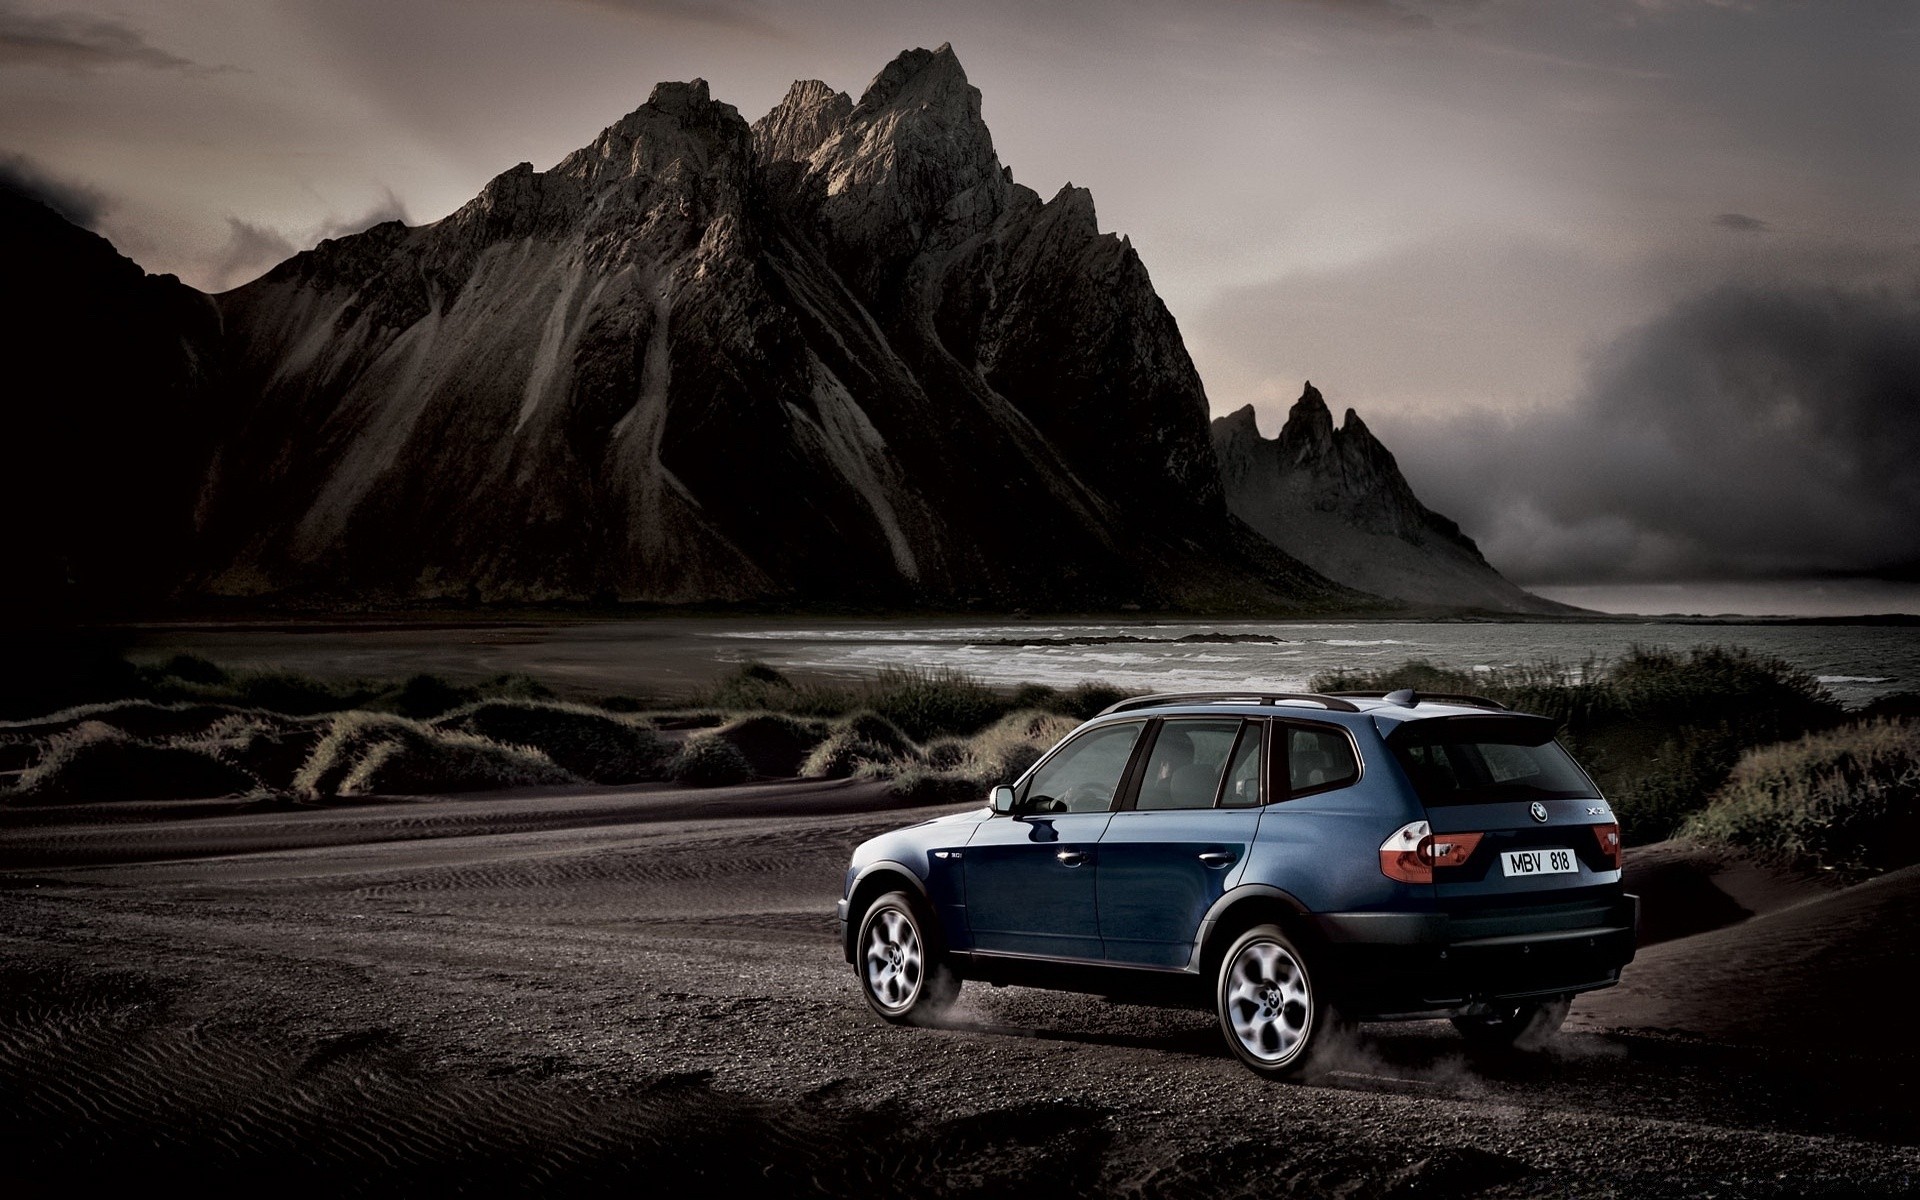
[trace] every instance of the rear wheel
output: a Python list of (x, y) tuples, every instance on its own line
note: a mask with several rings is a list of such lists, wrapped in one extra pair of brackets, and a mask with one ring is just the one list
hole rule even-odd
[(1562, 996), (1540, 1001), (1514, 1003), (1496, 1006), (1493, 1012), (1484, 1015), (1454, 1017), (1451, 1022), (1467, 1041), (1478, 1048), (1536, 1050), (1546, 1045), (1559, 1030), (1570, 1009), (1571, 996)]
[(959, 989), (959, 981), (946, 962), (927, 923), (907, 894), (893, 891), (878, 898), (865, 912), (858, 935), (856, 967), (866, 1000), (880, 1017), (897, 1024), (922, 1024), (937, 1018), (950, 1006)]
[(1317, 986), (1303, 954), (1277, 925), (1261, 925), (1247, 931), (1233, 942), (1222, 959), (1216, 984), (1216, 1010), (1228, 1046), (1247, 1067), (1270, 1077), (1297, 1077), (1311, 1073), (1336, 1019), (1323, 991)]

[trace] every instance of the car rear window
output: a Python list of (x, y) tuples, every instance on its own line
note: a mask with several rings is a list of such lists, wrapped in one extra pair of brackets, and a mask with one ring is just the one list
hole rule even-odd
[(1588, 777), (1563, 747), (1552, 739), (1552, 724), (1541, 719), (1501, 718), (1409, 723), (1390, 740), (1394, 753), (1425, 805), (1437, 806), (1548, 798), (1590, 797), (1598, 794)]

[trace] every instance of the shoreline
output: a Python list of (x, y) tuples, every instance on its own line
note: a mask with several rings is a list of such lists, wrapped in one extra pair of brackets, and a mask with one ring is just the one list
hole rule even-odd
[(258, 612), (235, 614), (148, 615), (55, 625), (70, 632), (158, 631), (297, 632), (314, 629), (343, 629), (364, 632), (401, 632), (423, 629), (543, 628), (600, 624), (733, 623), (868, 625), (1004, 624), (1155, 626), (1206, 624), (1257, 624), (1319, 626), (1330, 624), (1532, 625), (1835, 626), (1920, 627), (1920, 613), (1877, 613), (1840, 616), (1656, 613), (1490, 614), (1480, 613), (1424, 614), (1361, 612), (1299, 614), (1088, 612), (878, 611), (856, 614), (840, 610), (669, 610), (512, 608), (499, 610), (438, 609), (319, 613)]

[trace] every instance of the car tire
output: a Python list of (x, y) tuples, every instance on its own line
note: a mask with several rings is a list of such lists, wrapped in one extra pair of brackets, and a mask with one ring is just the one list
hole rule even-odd
[(1258, 1074), (1275, 1078), (1310, 1078), (1326, 1070), (1326, 1052), (1334, 1031), (1346, 1027), (1332, 1007), (1323, 981), (1317, 983), (1307, 957), (1279, 926), (1268, 924), (1249, 929), (1232, 942), (1221, 959), (1215, 983), (1215, 1008), (1227, 1045), (1243, 1063)]
[(1451, 1022), (1469, 1044), (1480, 1049), (1513, 1049), (1527, 1051), (1541, 1049), (1554, 1038), (1568, 1014), (1572, 998), (1567, 995), (1544, 1000), (1507, 1004), (1486, 1015), (1453, 1017)]
[(961, 983), (946, 961), (942, 944), (929, 918), (906, 892), (890, 892), (878, 897), (862, 917), (856, 942), (855, 967), (866, 1001), (880, 1017), (894, 1024), (926, 1024), (936, 1019), (951, 1006)]

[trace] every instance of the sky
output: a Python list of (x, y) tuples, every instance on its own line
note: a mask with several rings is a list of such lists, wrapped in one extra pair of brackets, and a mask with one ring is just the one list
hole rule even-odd
[(1841, 0), (1288, 0), (875, 2), (736, 0), (0, 0), (0, 175), (38, 192), (144, 265), (213, 291), (243, 282), (299, 248), (394, 216), (416, 223), (442, 218), (519, 160), (545, 169), (644, 100), (655, 81), (701, 77), (751, 121), (774, 105), (795, 78), (817, 78), (855, 94), (900, 49), (950, 42), (977, 88), (1002, 161), (1043, 196), (1069, 181), (1092, 189), (1102, 229), (1128, 234), (1181, 327), (1217, 415), (1252, 403), (1271, 437), (1308, 379), (1337, 411), (1353, 406), (1396, 455), (1421, 497), (1474, 535), (1491, 561), (1521, 583), (1551, 585), (1686, 579), (1914, 578), (1920, 563), (1920, 3)]

